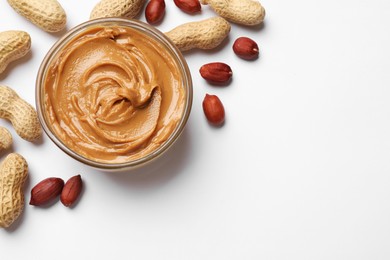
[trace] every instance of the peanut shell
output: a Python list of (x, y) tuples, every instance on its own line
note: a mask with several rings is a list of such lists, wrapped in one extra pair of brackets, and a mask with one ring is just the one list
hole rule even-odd
[(255, 0), (199, 0), (203, 4), (208, 5), (219, 15), (229, 21), (235, 23), (249, 26), (253, 26), (262, 23), (264, 19), (265, 15), (265, 10), (259, 1)]
[(224, 18), (218, 17), (215, 17), (195, 22), (191, 22), (180, 25), (176, 27), (170, 31), (165, 33), (178, 48), (182, 51), (187, 51), (194, 48), (203, 49), (212, 49), (220, 45), (222, 42), (228, 35), (231, 29), (231, 25)]
[(31, 39), (30, 35), (26, 32), (22, 31), (11, 30), (7, 31), (0, 32), (0, 73), (2, 73), (11, 62), (23, 57), (30, 51), (31, 45)]
[(8, 227), (19, 217), (22, 212), (24, 208), (24, 195), (23, 188), (28, 175), (28, 166), (26, 160), (20, 155), (15, 153), (11, 153), (3, 161), (0, 166), (0, 227), (4, 228)]
[(4, 85), (0, 85), (0, 117), (5, 119), (10, 120), (17, 134), (24, 139), (28, 141), (34, 141), (38, 139), (41, 135), (42, 131), (41, 126), (39, 122), (37, 114), (34, 108), (29, 104), (18, 96), (16, 92), (10, 88)]
[(93, 9), (90, 15), (90, 19), (93, 19), (107, 17), (120, 17), (133, 18), (138, 15), (147, 0), (101, 0)]
[(0, 127), (0, 152), (1, 152), (11, 147), (13, 141), (11, 133), (4, 127)]
[(42, 29), (48, 32), (56, 32), (60, 31), (65, 28), (67, 20), (66, 14), (64, 10), (60, 4), (57, 0), (7, 0), (10, 6), (18, 13)]

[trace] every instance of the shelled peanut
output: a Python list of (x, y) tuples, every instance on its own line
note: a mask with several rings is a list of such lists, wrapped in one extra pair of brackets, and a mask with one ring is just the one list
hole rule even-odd
[(7, 0), (10, 6), (18, 13), (42, 29), (48, 32), (56, 32), (60, 31), (66, 27), (67, 17), (65, 11), (57, 0)]
[(165, 14), (165, 7), (166, 9), (165, 1), (163, 0), (150, 0), (147, 5), (145, 9), (145, 17), (148, 23), (153, 24), (160, 22), (163, 18)]
[(82, 190), (82, 180), (80, 175), (76, 175), (72, 177), (65, 183), (64, 180), (58, 177), (50, 177), (43, 180), (38, 183), (32, 188), (31, 192), (31, 196), (29, 204), (33, 206), (41, 206), (46, 205), (51, 202), (59, 196), (62, 204), (67, 207), (71, 206), (76, 202), (80, 195)]
[(34, 186), (31, 191), (31, 195), (29, 204), (32, 205), (37, 206), (41, 206), (46, 204), (54, 199), (60, 195), (62, 190), (64, 186), (64, 182), (61, 178), (55, 177), (51, 177), (43, 180)]
[(193, 14), (201, 11), (201, 5), (199, 1), (200, 0), (174, 0), (175, 5), (181, 10), (187, 13)]
[(235, 41), (232, 47), (235, 54), (241, 58), (244, 59), (248, 60), (252, 60), (258, 58), (259, 54), (259, 49), (258, 45), (255, 41), (248, 37), (240, 37), (235, 40)]
[(202, 65), (199, 71), (202, 77), (208, 81), (212, 83), (227, 83), (232, 77), (233, 73), (231, 67), (225, 63), (221, 62), (213, 62)]
[(220, 126), (224, 123), (225, 119), (225, 110), (223, 105), (221, 101), (218, 96), (209, 94), (206, 94), (203, 101), (202, 105), (204, 113), (207, 119), (210, 124), (216, 126)]
[(11, 153), (3, 161), (0, 166), (0, 189), (1, 193), (0, 200), (0, 227), (7, 228), (19, 217), (22, 212), (24, 208), (24, 194), (23, 190), (25, 182), (27, 178), (28, 172), (28, 166), (26, 160), (20, 155), (15, 153)]
[(83, 184), (82, 180), (80, 175), (76, 175), (72, 177), (65, 183), (60, 196), (60, 200), (63, 205), (67, 207), (69, 207), (73, 206), (78, 199), (81, 193)]
[(4, 71), (11, 62), (21, 58), (27, 54), (30, 50), (31, 46), (31, 37), (27, 32), (15, 30), (6, 31), (0, 32), (0, 74)]

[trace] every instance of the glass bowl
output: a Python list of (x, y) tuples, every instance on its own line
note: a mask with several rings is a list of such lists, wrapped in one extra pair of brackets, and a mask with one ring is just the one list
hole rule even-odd
[[(161, 155), (171, 147), (183, 131), (191, 111), (193, 92), (191, 75), (186, 61), (179, 50), (162, 32), (148, 24), (136, 20), (117, 18), (102, 18), (88, 21), (73, 28), (54, 44), (45, 57), (39, 69), (36, 84), (36, 104), (39, 119), (46, 134), (62, 151), (78, 161), (94, 168), (107, 171), (115, 171), (133, 169), (150, 162)], [(103, 33), (110, 33), (110, 37), (99, 39)], [(117, 33), (127, 30), (128, 34)], [(111, 65), (111, 59), (115, 61)]]

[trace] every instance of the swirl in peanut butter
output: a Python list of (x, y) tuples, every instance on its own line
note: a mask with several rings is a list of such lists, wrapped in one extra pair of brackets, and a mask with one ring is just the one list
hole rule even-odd
[(44, 91), (46, 115), (50, 122), (50, 126), (58, 137), (67, 147), (85, 157), (98, 162), (121, 163), (131, 160), (138, 159), (154, 151), (169, 138), (183, 116), (186, 95), (183, 85), (182, 75), (176, 61), (165, 47), (152, 38), (147, 37), (133, 28), (119, 27), (95, 27), (84, 32), (65, 45), (50, 66), (46, 76)]

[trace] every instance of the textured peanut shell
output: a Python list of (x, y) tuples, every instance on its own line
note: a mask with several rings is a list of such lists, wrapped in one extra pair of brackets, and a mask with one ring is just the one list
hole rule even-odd
[(0, 153), (5, 150), (11, 147), (13, 141), (11, 133), (5, 128), (4, 127), (0, 127)]
[(0, 85), (0, 117), (9, 120), (12, 124), (17, 134), (24, 139), (28, 141), (33, 141), (38, 139), (41, 135), (42, 130), (35, 109), (29, 104), (18, 96), (16, 92), (10, 88), (4, 85)]
[(209, 5), (217, 14), (231, 22), (235, 23), (249, 26), (253, 26), (259, 24), (264, 21), (265, 14), (265, 10), (259, 1), (255, 0), (200, 0), (201, 4)]
[(220, 45), (224, 39), (228, 36), (231, 26), (224, 18), (218, 17), (213, 17), (201, 21), (185, 23), (176, 27), (170, 31), (165, 33), (172, 41), (181, 51), (185, 51), (196, 48), (201, 49), (212, 49)]
[(24, 194), (23, 190), (24, 184), (27, 178), (28, 172), (28, 166), (26, 160), (20, 155), (15, 153), (11, 153), (3, 161), (0, 166), (0, 227), (4, 228), (8, 227), (19, 217), (22, 212), (24, 208)]
[(0, 32), (0, 73), (2, 73), (11, 62), (16, 60), (26, 55), (30, 51), (31, 45), (31, 39), (30, 35), (26, 32), (22, 31), (10, 30), (12, 31), (6, 31)]
[(65, 28), (67, 19), (65, 11), (57, 0), (7, 0), (10, 6), (18, 13), (42, 29), (48, 32), (56, 32), (60, 31)]
[(141, 10), (146, 1), (147, 0), (101, 0), (93, 9), (90, 15), (90, 19), (93, 19), (107, 17), (122, 17), (133, 18), (140, 13)]

